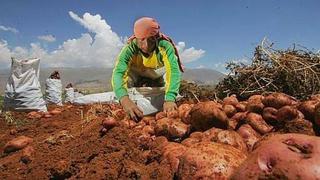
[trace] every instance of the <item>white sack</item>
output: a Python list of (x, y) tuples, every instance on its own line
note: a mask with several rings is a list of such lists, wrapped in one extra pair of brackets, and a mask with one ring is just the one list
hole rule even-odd
[(12, 58), (11, 71), (10, 76), (6, 85), (4, 101), (4, 106), (5, 110), (30, 111), (34, 110), (39, 111), (47, 111), (46, 103), (43, 98), (43, 95), (41, 91), (41, 87), (39, 81), (40, 59), (36, 59), (24, 60), (19, 61)]
[(61, 106), (62, 104), (62, 86), (61, 79), (54, 79), (48, 78), (46, 81), (46, 101), (49, 103), (56, 104)]

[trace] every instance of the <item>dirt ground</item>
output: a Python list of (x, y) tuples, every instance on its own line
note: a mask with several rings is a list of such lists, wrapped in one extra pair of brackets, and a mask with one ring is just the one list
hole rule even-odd
[[(26, 118), (27, 113), (16, 113), (13, 115), (14, 119), (18, 123), (14, 125), (8, 125), (3, 117), (0, 117), (0, 179), (64, 179), (68, 178), (73, 179), (174, 179), (174, 175), (171, 170), (169, 165), (164, 163), (160, 163), (161, 155), (159, 148), (160, 144), (156, 144), (157, 141), (141, 143), (138, 138), (140, 133), (121, 126), (116, 127), (110, 130), (103, 136), (100, 135), (101, 123), (106, 114), (102, 113), (96, 112), (90, 116), (91, 106), (64, 106), (61, 113), (50, 118), (30, 119)], [(18, 151), (7, 154), (3, 151), (6, 143), (16, 137), (22, 135), (33, 138), (31, 145), (35, 150), (31, 157), (31, 161), (27, 162), (21, 161), (22, 151)], [(110, 108), (109, 105), (104, 105), (103, 108)], [(49, 110), (56, 107), (50, 106)]]

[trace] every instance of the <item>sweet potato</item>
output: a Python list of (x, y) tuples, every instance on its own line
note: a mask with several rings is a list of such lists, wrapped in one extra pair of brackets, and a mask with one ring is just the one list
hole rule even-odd
[(179, 116), (179, 112), (176, 110), (172, 110), (174, 111), (167, 112), (167, 117), (170, 118), (178, 118)]
[(195, 144), (188, 148), (186, 152), (180, 156), (180, 160), (178, 174), (177, 172), (178, 179), (184, 180), (195, 179), (228, 179), (237, 167), (246, 159), (246, 155), (241, 151), (233, 147), (228, 145), (211, 142), (201, 142)]
[(320, 126), (320, 104), (319, 102), (315, 108), (315, 124), (319, 126)]
[(284, 106), (282, 107), (278, 110), (278, 111), (276, 115), (277, 120), (281, 122), (291, 121), (292, 120), (297, 118), (299, 114), (297, 109), (295, 107), (289, 106)]
[(247, 152), (247, 148), (245, 143), (242, 138), (239, 134), (232, 130), (224, 130), (216, 128), (211, 128), (203, 133), (203, 137), (201, 141), (204, 142), (213, 142), (225, 144), (230, 145), (244, 152)]
[(51, 112), (45, 112), (44, 114), (43, 112), (43, 117), (46, 118), (51, 118), (53, 116), (49, 113)]
[(147, 124), (143, 121), (138, 121), (140, 122), (136, 123), (135, 127), (134, 125), (134, 130), (141, 131), (142, 131), (142, 130), (146, 125)]
[(157, 120), (167, 117), (167, 114), (164, 112), (160, 112), (156, 114), (155, 119)]
[(42, 117), (42, 113), (41, 112), (33, 111), (31, 113), (30, 111), (27, 115), (27, 118), (32, 119), (38, 119)]
[(318, 137), (299, 134), (283, 134), (281, 135), (275, 135), (260, 143), (247, 159), (234, 173), (231, 179), (237, 180), (248, 179), (320, 179), (320, 171), (319, 167), (320, 157), (320, 140)]
[(250, 125), (246, 124), (242, 125), (237, 131), (237, 132), (243, 139), (247, 146), (247, 148), (250, 152), (253, 149), (254, 145), (260, 138), (261, 137), (258, 132), (255, 131)]
[(277, 114), (278, 110), (272, 107), (267, 107), (263, 109), (263, 111), (262, 116), (265, 121), (269, 124), (273, 125), (277, 125), (278, 123)]
[(150, 145), (154, 139), (155, 137), (156, 136), (151, 136), (151, 135), (147, 133), (143, 133), (139, 135), (138, 134), (137, 140), (139, 145), (139, 149), (140, 148), (144, 150), (148, 150)]
[(228, 127), (231, 129), (235, 130), (244, 122), (247, 115), (247, 112), (239, 112), (237, 113), (228, 120)]
[(244, 152), (247, 152), (247, 147), (243, 139), (239, 134), (234, 131), (230, 130), (223, 130), (217, 134), (217, 136), (214, 141), (215, 142), (226, 144), (230, 145)]
[(228, 124), (228, 119), (226, 114), (215, 104), (218, 104), (212, 101), (207, 101), (209, 102), (201, 102), (195, 105), (194, 106), (190, 112), (191, 117), (190, 120), (191, 124), (194, 129), (203, 131), (208, 129), (212, 127), (218, 127), (216, 128), (226, 129)]
[(304, 119), (300, 119), (298, 118), (291, 121), (286, 122), (283, 127), (279, 131), (283, 133), (296, 133), (310, 135), (315, 135), (314, 129), (313, 128), (313, 124), (309, 121)]
[(303, 113), (301, 111), (297, 110), (298, 112), (298, 118), (303, 119), (305, 119), (305, 117)]
[(248, 113), (246, 118), (246, 122), (254, 129), (260, 133), (263, 134), (265, 134), (272, 131), (273, 127), (267, 124), (263, 119), (261, 115), (254, 113)]
[(178, 169), (180, 162), (180, 157), (184, 154), (187, 149), (184, 145), (178, 143), (170, 142), (168, 144), (163, 147), (162, 152), (163, 158), (161, 163), (162, 163), (166, 162), (170, 164), (172, 171), (176, 173), (178, 170)]
[(190, 125), (187, 125), (183, 123), (178, 119), (166, 118), (162, 118), (156, 122), (155, 130), (155, 134), (159, 136), (160, 135), (164, 136), (171, 139), (181, 138), (187, 135), (190, 131)]
[(200, 139), (192, 138), (191, 139), (190, 137), (185, 139), (180, 143), (187, 147), (189, 147), (195, 144), (196, 143), (198, 143), (202, 141)]
[(278, 109), (284, 106), (289, 105), (289, 106), (292, 105), (296, 104), (296, 99), (283, 93), (274, 93), (265, 97), (262, 101), (262, 102), (265, 106), (266, 107), (273, 107), (277, 109)]
[(151, 125), (151, 126), (155, 125), (156, 121), (155, 122), (155, 117), (153, 116), (146, 116), (142, 118), (141, 121), (142, 121), (147, 125)]
[(104, 119), (102, 123), (102, 126), (108, 130), (113, 128), (114, 127), (118, 125), (117, 120), (115, 118), (111, 117), (108, 117)]
[(298, 106), (298, 110), (302, 112), (307, 120), (309, 120), (313, 122), (314, 122), (315, 118), (315, 108), (318, 103), (319, 105), (319, 102), (315, 100), (308, 100), (303, 102)]
[(237, 113), (237, 111), (235, 107), (232, 105), (226, 104), (224, 105), (223, 106), (223, 110), (227, 116), (227, 117), (231, 118), (233, 115)]
[(262, 102), (262, 101), (265, 97), (262, 95), (253, 95), (249, 97), (247, 101), (250, 102), (257, 101)]
[(155, 133), (154, 127), (150, 126), (151, 125), (147, 125), (143, 127), (142, 132), (146, 134), (152, 135), (156, 134)]
[(235, 105), (235, 107), (238, 112), (242, 112), (246, 111), (246, 107), (248, 103), (245, 101), (241, 101), (243, 102), (239, 102), (239, 103)]
[(206, 139), (207, 140), (211, 141), (211, 139), (213, 139), (217, 137), (218, 133), (222, 132), (223, 130), (223, 129), (212, 127), (214, 128), (211, 128), (207, 130), (202, 133), (202, 140)]
[(7, 143), (4, 147), (4, 151), (5, 153), (9, 153), (12, 152), (17, 151), (24, 148), (29, 145), (29, 144), (33, 142), (33, 139), (25, 136), (20, 136), (18, 137), (13, 139)]
[(239, 102), (235, 94), (232, 95), (228, 97), (225, 97), (223, 100), (223, 104), (227, 104), (236, 106)]
[(202, 132), (195, 132), (191, 133), (189, 137), (192, 138), (198, 139), (201, 140), (205, 134)]
[(156, 126), (154, 127), (155, 133), (158, 136), (163, 136), (168, 137), (169, 129), (169, 125), (170, 127), (172, 123), (172, 119), (167, 118), (163, 118), (156, 121)]
[(56, 108), (56, 109), (51, 110), (50, 113), (52, 115), (58, 115), (62, 113), (61, 109)]
[(170, 124), (168, 131), (169, 129), (169, 134), (170, 138), (176, 139), (177, 138), (182, 138), (189, 134), (190, 130), (190, 125), (185, 124), (179, 120), (177, 119), (173, 121), (171, 125)]
[(119, 122), (120, 125), (125, 127), (128, 128), (133, 128), (138, 124), (134, 121), (129, 119), (124, 119)]
[(167, 138), (163, 136), (156, 136), (154, 140), (150, 146), (151, 149), (157, 149), (162, 150), (169, 142)]
[(254, 95), (250, 97), (247, 102), (248, 102), (247, 107), (246, 105), (246, 110), (250, 112), (259, 113), (261, 113), (263, 111), (264, 105), (262, 102), (262, 101), (264, 98), (264, 96), (260, 95)]
[(178, 107), (179, 117), (181, 118), (182, 122), (187, 123), (185, 124), (190, 124), (190, 114), (189, 114), (193, 106), (193, 103), (192, 105), (188, 104), (182, 104)]

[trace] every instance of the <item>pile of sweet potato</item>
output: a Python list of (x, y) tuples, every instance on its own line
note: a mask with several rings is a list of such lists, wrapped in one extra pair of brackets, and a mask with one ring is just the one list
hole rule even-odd
[(319, 143), (319, 138), (315, 136), (316, 130), (320, 123), (320, 100), (319, 95), (311, 97), (309, 100), (301, 102), (292, 97), (282, 93), (273, 93), (267, 96), (257, 95), (251, 96), (247, 101), (240, 101), (233, 95), (227, 97), (220, 102), (208, 101), (195, 104), (181, 104), (176, 111), (168, 113), (160, 112), (154, 116), (145, 117), (138, 122), (130, 120), (127, 116), (111, 119), (112, 125), (105, 120), (103, 124), (105, 128), (109, 127), (122, 126), (133, 129), (133, 132), (139, 132), (138, 139), (143, 148), (148, 149), (151, 142), (160, 142), (162, 156), (160, 160), (162, 164), (169, 164), (178, 179), (200, 179), (204, 178), (213, 179), (226, 179), (230, 178), (241, 179), (268, 177), (273, 178), (285, 177), (292, 178), (300, 176), (306, 178), (320, 178), (319, 172), (310, 170), (305, 172), (298, 171), (297, 165), (290, 165), (290, 161), (298, 161), (298, 156), (305, 161), (302, 168), (315, 167), (317, 163), (316, 158), (320, 156), (318, 149)]

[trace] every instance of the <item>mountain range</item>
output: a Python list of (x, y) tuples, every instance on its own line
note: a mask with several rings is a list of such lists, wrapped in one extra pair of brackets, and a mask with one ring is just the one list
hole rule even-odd
[[(73, 83), (74, 87), (80, 90), (91, 90), (92, 92), (103, 91), (110, 91), (111, 89), (110, 81), (112, 73), (112, 68), (95, 68), (91, 67), (89, 68), (44, 68), (40, 70), (40, 82), (43, 89), (45, 86), (45, 81), (50, 75), (55, 70), (59, 71), (61, 78), (63, 86), (64, 87), (69, 83)], [(192, 81), (199, 84), (205, 84), (214, 85), (218, 83), (225, 75), (218, 71), (211, 69), (206, 69), (200, 68), (202, 69), (186, 69), (181, 78), (188, 81)], [(6, 84), (10, 73), (10, 69), (0, 69), (0, 94), (4, 94)]]

